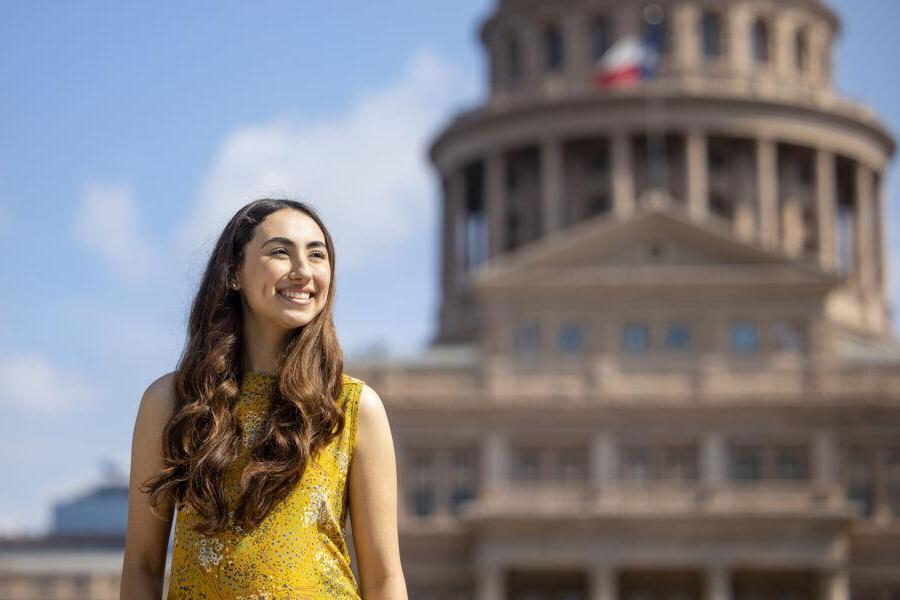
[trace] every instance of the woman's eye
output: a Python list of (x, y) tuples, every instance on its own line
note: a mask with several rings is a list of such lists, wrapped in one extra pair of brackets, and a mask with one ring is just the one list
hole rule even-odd
[(325, 253), (320, 251), (315, 251), (317, 252), (313, 252), (312, 255), (317, 256), (324, 259), (327, 258), (327, 257)]
[(280, 253), (288, 254), (288, 252), (283, 248), (277, 248), (273, 250), (273, 253), (277, 253), (282, 252)]

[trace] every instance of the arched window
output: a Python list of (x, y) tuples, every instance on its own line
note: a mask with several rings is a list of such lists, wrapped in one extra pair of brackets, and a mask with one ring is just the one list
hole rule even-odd
[(518, 39), (514, 34), (510, 33), (506, 36), (504, 43), (504, 49), (506, 61), (507, 76), (509, 84), (514, 84), (519, 82), (522, 74), (521, 53)]
[(795, 50), (795, 66), (798, 71), (803, 72), (807, 70), (809, 59), (808, 36), (807, 32), (803, 27), (795, 32), (795, 42), (794, 46)]
[(715, 12), (708, 11), (703, 13), (701, 23), (702, 45), (702, 50), (704, 58), (708, 60), (714, 60), (721, 56), (722, 52), (722, 37), (721, 16)]
[(752, 28), (751, 40), (752, 48), (752, 53), (753, 59), (756, 64), (765, 64), (769, 62), (769, 28), (766, 22), (760, 18), (755, 21)]
[(544, 30), (544, 42), (545, 66), (547, 70), (553, 72), (561, 70), (563, 66), (564, 58), (563, 41), (562, 34), (558, 26), (554, 24), (548, 24)]
[(601, 58), (611, 46), (612, 40), (612, 26), (610, 20), (606, 15), (595, 17), (592, 22), (591, 27), (593, 58), (595, 62)]

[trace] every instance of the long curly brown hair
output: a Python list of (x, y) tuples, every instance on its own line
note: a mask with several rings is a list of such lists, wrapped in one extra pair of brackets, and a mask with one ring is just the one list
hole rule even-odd
[[(180, 509), (189, 503), (199, 518), (194, 530), (209, 535), (229, 528), (229, 520), (247, 530), (254, 529), (299, 481), (309, 460), (344, 428), (344, 415), (334, 400), (342, 394), (343, 356), (333, 323), (335, 252), (330, 234), (313, 207), (295, 200), (263, 198), (242, 206), (226, 225), (212, 252), (192, 304), (187, 339), (174, 374), (175, 407), (163, 433), (163, 470), (141, 484), (154, 509), (173, 504)], [(237, 458), (241, 445), (241, 430), (234, 409), (243, 376), (242, 304), (240, 294), (229, 287), (242, 262), (246, 243), (252, 238), (256, 226), (272, 212), (289, 207), (309, 215), (324, 232), (332, 279), (324, 308), (309, 323), (292, 331), (278, 359), (276, 394), (240, 479), (241, 494), (230, 517), (223, 482), (223, 472)]]

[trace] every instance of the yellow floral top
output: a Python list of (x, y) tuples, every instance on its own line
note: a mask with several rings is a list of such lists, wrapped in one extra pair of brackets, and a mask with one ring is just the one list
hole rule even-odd
[[(345, 413), (345, 426), (341, 433), (312, 458), (294, 490), (268, 514), (255, 530), (245, 531), (232, 521), (230, 531), (209, 537), (190, 529), (198, 519), (190, 506), (177, 512), (168, 593), (168, 600), (197, 600), (218, 599), (241, 600), (360, 599), (358, 584), (351, 569), (349, 554), (343, 532), (349, 505), (347, 480), (350, 460), (355, 447), (359, 398), (364, 381), (343, 374), (343, 396), (337, 401)], [(240, 475), (249, 458), (249, 451), (272, 399), (277, 383), (276, 376), (251, 372), (244, 376), (236, 409), (244, 434), (244, 448), (238, 459), (226, 472), (223, 484), (231, 508), (239, 495)]]

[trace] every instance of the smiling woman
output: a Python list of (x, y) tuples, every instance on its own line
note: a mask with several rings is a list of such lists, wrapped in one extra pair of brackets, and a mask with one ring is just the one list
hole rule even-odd
[[(121, 598), (161, 598), (168, 538), (177, 508), (168, 598), (297, 598), (406, 599), (406, 587), (400, 563), (397, 527), (396, 468), (392, 437), (384, 406), (376, 392), (364, 382), (343, 372), (343, 357), (333, 325), (335, 254), (332, 238), (312, 207), (293, 200), (262, 199), (246, 205), (232, 217), (217, 241), (192, 306), (186, 345), (175, 371), (155, 380), (144, 393), (134, 427), (127, 530)], [(343, 531), (348, 513), (352, 516), (354, 546), (361, 582), (356, 581)]]

